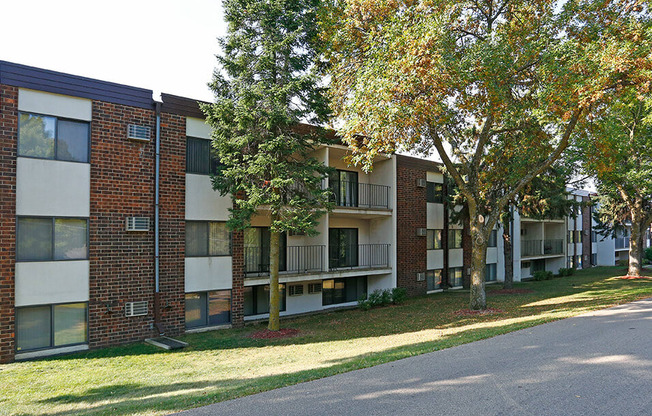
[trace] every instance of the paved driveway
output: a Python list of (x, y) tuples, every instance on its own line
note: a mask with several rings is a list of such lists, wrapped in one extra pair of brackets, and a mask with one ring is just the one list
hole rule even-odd
[(652, 298), (617, 307), (547, 324), (481, 341), (373, 367), (183, 412), (183, 416), (214, 415), (414, 415), (641, 415), (652, 416)]

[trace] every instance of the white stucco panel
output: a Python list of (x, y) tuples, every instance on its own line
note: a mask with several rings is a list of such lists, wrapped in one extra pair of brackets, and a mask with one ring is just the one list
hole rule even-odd
[(185, 258), (185, 293), (204, 291), (230, 289), (232, 288), (232, 257), (207, 257)]
[(444, 178), (443, 174), (434, 172), (427, 172), (427, 181), (430, 182), (438, 183), (442, 183), (444, 182)]
[(186, 174), (185, 218), (188, 220), (202, 220), (225, 221), (228, 219), (229, 213), (228, 209), (232, 207), (232, 202), (230, 196), (221, 196), (219, 192), (213, 190), (210, 178), (210, 176), (206, 175)]
[(212, 131), (212, 129), (203, 119), (193, 118), (188, 117), (186, 120), (186, 135), (190, 137), (210, 139)]
[(75, 261), (33, 262), (20, 262), (15, 265), (15, 303), (17, 307), (23, 306), (72, 302), (81, 302), (89, 300), (89, 260)]
[(17, 161), (16, 182), (16, 211), (18, 215), (66, 216), (90, 217), (90, 164), (26, 158), (18, 157)]
[(62, 117), (80, 120), (91, 121), (92, 117), (92, 104), (91, 100), (80, 98), (25, 89), (19, 89), (18, 96), (18, 107), (19, 111), (29, 112)]
[(443, 204), (435, 203), (427, 203), (427, 229), (444, 229), (444, 208)]
[(427, 250), (427, 270), (443, 269), (443, 258), (444, 250)]

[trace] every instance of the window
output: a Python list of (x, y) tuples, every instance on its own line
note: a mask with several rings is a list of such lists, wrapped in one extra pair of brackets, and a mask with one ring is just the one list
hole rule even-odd
[(449, 284), (453, 287), (459, 287), (463, 286), (463, 268), (461, 267), (457, 267), (455, 268), (450, 268), (449, 271)]
[(451, 249), (457, 249), (462, 248), (462, 231), (464, 230), (458, 229), (450, 229), (448, 232), (448, 248)]
[(497, 230), (492, 230), (489, 237), (488, 243), (488, 247), (497, 247)]
[(20, 352), (87, 343), (87, 303), (68, 304), (48, 305), (16, 308), (16, 350)]
[(26, 217), (18, 217), (17, 222), (17, 261), (43, 261), (88, 259), (88, 219), (68, 218)]
[(595, 231), (591, 231), (591, 241), (592, 243), (596, 243), (597, 241), (597, 232)]
[[(269, 313), (270, 289), (270, 285), (261, 285), (257, 286), (248, 286), (244, 288), (244, 315), (249, 316)], [(280, 296), (280, 311), (286, 311), (286, 293), (284, 284), (279, 284)]]
[(427, 291), (438, 290), (436, 289), (441, 289), (442, 277), (442, 269), (437, 269), (435, 270), (431, 270), (427, 271), (426, 275)]
[(574, 256), (568, 256), (567, 261), (567, 267), (572, 268), (576, 267), (575, 266), (574, 260)]
[(322, 283), (309, 283), (308, 286), (308, 293), (311, 294), (321, 293), (322, 291)]
[(595, 266), (596, 264), (597, 266), (597, 253), (592, 253), (591, 256), (591, 265)]
[(358, 228), (331, 228), (329, 231), (329, 267), (332, 269), (358, 266)]
[[(244, 230), (244, 245), (245, 267), (245, 272), (249, 274), (264, 274), (269, 273), (270, 267), (270, 249), (271, 233), (269, 228), (265, 227), (252, 227)], [(287, 267), (287, 234), (283, 232), (280, 236), (279, 247), (279, 271), (285, 271)]]
[(195, 293), (187, 293), (185, 296), (185, 320), (187, 329), (210, 326), (224, 325), (230, 323), (231, 303), (231, 290), (221, 290), (215, 291)]
[(367, 291), (367, 276), (355, 277), (335, 279), (325, 280), (322, 283), (322, 303), (324, 306), (329, 305), (338, 304), (356, 301), (363, 297), (366, 297)]
[(67, 161), (89, 163), (89, 156), (90, 124), (86, 122), (62, 119), (56, 117), (25, 113), (19, 113), (18, 156)]
[(569, 230), (568, 233), (568, 243), (570, 244), (575, 243), (574, 234), (575, 233), (571, 230)]
[(329, 176), (329, 187), (333, 195), (334, 202), (337, 206), (354, 207), (358, 207), (358, 190), (359, 186), (358, 181), (358, 172), (338, 170)]
[(427, 232), (427, 250), (442, 249), (442, 230), (428, 229)]
[(225, 222), (186, 221), (186, 257), (230, 256), (230, 245), (231, 238)]
[(582, 264), (583, 264), (582, 260), (582, 256), (581, 255), (577, 255), (576, 257), (575, 255), (575, 267), (579, 269), (582, 269)]
[(426, 182), (426, 198), (427, 202), (436, 203), (443, 203), (444, 199), (443, 188), (443, 184), (439, 183), (431, 182)]
[(496, 263), (486, 264), (485, 277), (485, 281), (488, 282), (492, 282), (497, 280), (497, 265)]
[(289, 288), (289, 296), (298, 296), (303, 295), (304, 291), (304, 285), (302, 284), (298, 284), (296, 285), (290, 285)]
[(211, 140), (197, 138), (187, 137), (186, 156), (186, 172), (188, 173), (209, 175), (218, 173), (219, 169), (219, 162), (215, 151), (211, 146)]

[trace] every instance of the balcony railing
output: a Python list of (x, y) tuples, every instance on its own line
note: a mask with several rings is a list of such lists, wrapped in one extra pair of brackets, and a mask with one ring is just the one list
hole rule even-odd
[(329, 247), (329, 270), (377, 268), (386, 268), (390, 266), (390, 244), (361, 244), (359, 245), (347, 245), (341, 246), (333, 245)]
[(629, 237), (617, 237), (615, 240), (615, 249), (624, 249), (629, 248)]
[(563, 254), (564, 250), (563, 251), (564, 239), (548, 239), (546, 240), (523, 240), (521, 243), (521, 255), (524, 257), (530, 257), (544, 255), (554, 255)]
[(381, 185), (362, 183), (350, 181), (335, 181), (331, 180), (329, 186), (330, 189), (333, 194), (333, 199), (336, 205), (342, 207), (356, 207), (365, 208), (390, 209), (390, 187), (385, 185)]
[[(304, 274), (319, 273), (324, 271), (324, 254), (325, 246), (321, 245), (312, 245), (308, 246), (287, 246), (284, 253), (282, 250), (279, 267), (279, 272), (290, 274)], [(245, 265), (245, 274), (249, 276), (269, 275), (270, 267), (269, 248), (253, 247), (244, 247)]]
[(548, 240), (544, 240), (544, 255), (555, 255), (564, 253), (563, 247), (564, 243), (564, 239), (552, 239)]

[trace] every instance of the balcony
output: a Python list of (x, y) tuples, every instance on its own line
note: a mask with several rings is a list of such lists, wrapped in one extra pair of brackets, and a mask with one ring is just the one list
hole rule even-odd
[(523, 240), (521, 243), (521, 256), (524, 257), (548, 256), (555, 255), (563, 255), (564, 251), (563, 248), (564, 240), (560, 239), (550, 239), (546, 240)]
[[(314, 274), (324, 272), (324, 260), (325, 246), (321, 245), (310, 245), (308, 246), (288, 246), (285, 250), (281, 250), (281, 255), (279, 267), (279, 272), (285, 274)], [(245, 267), (245, 274), (247, 277), (256, 276), (264, 276), (269, 274), (270, 268), (269, 247), (244, 247)]]
[(629, 249), (630, 242), (629, 241), (629, 237), (618, 237), (616, 238), (615, 239), (615, 248), (616, 250), (620, 250)]
[(357, 269), (365, 269), (390, 268), (390, 244), (358, 244), (356, 245), (331, 245), (329, 248), (329, 271), (335, 271)]
[(336, 206), (340, 207), (374, 209), (381, 209), (386, 210), (390, 209), (390, 187), (385, 185), (380, 185), (348, 181), (330, 180), (329, 188), (333, 194), (333, 199)]

